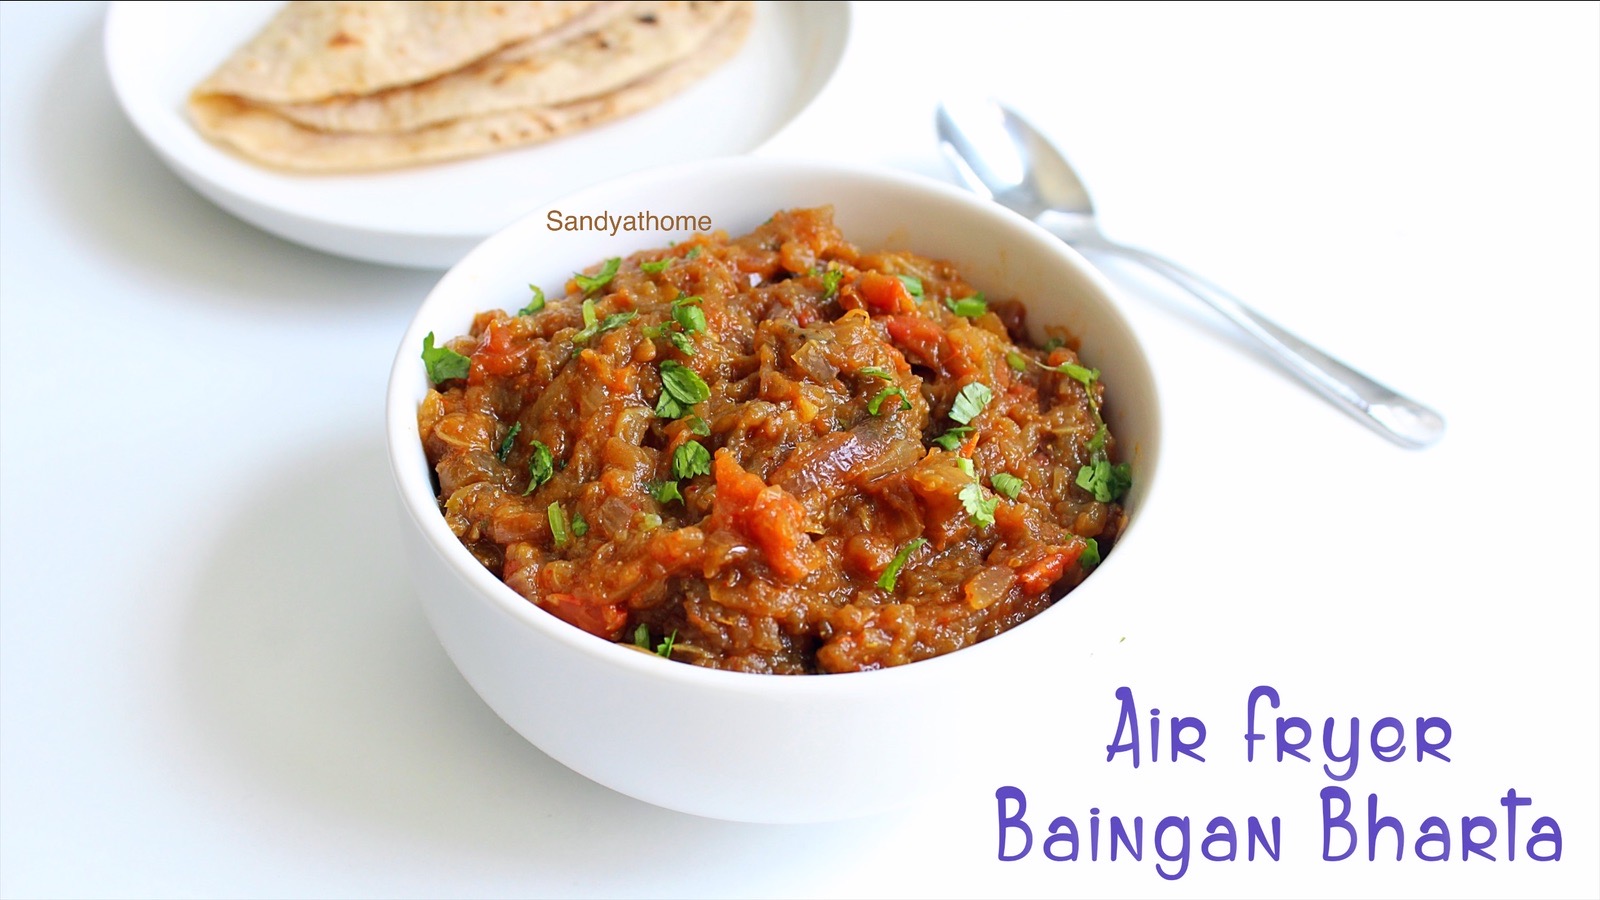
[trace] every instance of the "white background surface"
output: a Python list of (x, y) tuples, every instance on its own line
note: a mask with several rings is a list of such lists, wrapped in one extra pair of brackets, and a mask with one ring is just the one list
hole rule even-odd
[[(1014, 685), (1039, 701), (973, 777), (935, 786), (907, 813), (837, 826), (755, 827), (694, 819), (642, 805), (573, 776), (506, 729), (460, 679), (430, 635), (403, 575), (381, 442), (381, 395), (396, 338), (437, 275), (352, 263), (287, 244), (232, 219), (180, 184), (139, 141), (112, 101), (100, 56), (101, 6), (6, 5), (0, 13), (0, 582), (0, 892), (7, 896), (1020, 895), (1229, 896), (1594, 896), (1600, 892), (1600, 620), (1600, 19), (1594, 6), (919, 6), (916, 12), (863, 4), (850, 58), (810, 129), (782, 150), (944, 174), (930, 131), (933, 99), (957, 85), (1000, 92), (1064, 144), (1089, 181), (1111, 235), (1170, 254), (1355, 364), (1439, 407), (1451, 422), (1443, 444), (1418, 454), (1392, 447), (1309, 395), (1171, 294), (1123, 276), (1125, 309), (1153, 354), (1168, 416), (1163, 468), (1147, 522), (1145, 578), (1114, 606), (1081, 610), (1083, 636)], [(1258, 683), (1281, 690), (1287, 715), (1450, 720), (1452, 763), (1363, 760), (1346, 789), (1415, 830), (1431, 814), (1453, 823), (1452, 861), (1320, 861), (1318, 791), (1330, 781), (1307, 764), (1243, 761), (1244, 697)], [(1024, 788), (1038, 840), (1053, 815), (1189, 816), (1282, 817), (1282, 861), (1193, 862), (1180, 882), (1160, 880), (1155, 859), (1064, 863), (996, 861), (995, 788)], [(1207, 763), (1105, 763), (1121, 684), (1146, 707), (1205, 719)], [(1518, 821), (1554, 815), (1565, 838), (1559, 862), (1460, 860), (1460, 816), (1500, 816), (1508, 787), (1535, 800)]]

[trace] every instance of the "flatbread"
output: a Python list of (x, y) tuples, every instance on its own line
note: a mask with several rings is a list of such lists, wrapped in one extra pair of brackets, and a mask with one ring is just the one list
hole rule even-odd
[[(687, 57), (701, 47), (734, 13), (738, 3), (673, 0), (624, 4), (599, 29), (548, 35), (511, 46), (463, 69), (426, 82), (359, 97), (336, 98), (318, 103), (273, 105), (274, 112), (303, 125), (327, 131), (387, 132), (412, 130), (447, 121), (521, 109), (563, 105), (609, 93)], [(574, 20), (581, 25), (593, 25), (593, 15)]]
[(325, 132), (299, 125), (269, 109), (232, 96), (212, 94), (191, 98), (190, 112), (200, 132), (263, 164), (301, 172), (331, 172), (382, 169), (457, 158), (536, 143), (644, 109), (683, 89), (732, 57), (742, 44), (753, 20), (752, 4), (738, 2), (726, 22), (695, 52), (678, 62), (603, 95), (560, 105), (527, 108), (458, 119), (411, 131), (388, 133)]
[(505, 47), (560, 27), (598, 5), (588, 0), (560, 2), (291, 2), (268, 25), (197, 88), (197, 93), (230, 95), (262, 103), (308, 102), (343, 95), (360, 95), (429, 79), (461, 68)]

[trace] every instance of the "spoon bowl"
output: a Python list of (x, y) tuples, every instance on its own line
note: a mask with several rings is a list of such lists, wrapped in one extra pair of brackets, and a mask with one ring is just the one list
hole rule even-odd
[(1259, 341), (1275, 361), (1360, 422), (1399, 445), (1414, 449), (1430, 446), (1442, 437), (1446, 423), (1438, 412), (1371, 379), (1265, 318), (1219, 287), (1163, 257), (1107, 239), (1100, 230), (1087, 188), (1063, 155), (1042, 133), (1013, 111), (991, 100), (962, 98), (941, 103), (935, 114), (941, 149), (968, 188), (1040, 224), (1076, 249), (1120, 257), (1139, 264), (1181, 287)]

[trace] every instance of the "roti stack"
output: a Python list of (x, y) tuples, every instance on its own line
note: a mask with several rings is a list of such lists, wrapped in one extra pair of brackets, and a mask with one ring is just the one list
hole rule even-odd
[(384, 169), (464, 157), (541, 142), (647, 108), (672, 95), (728, 60), (742, 46), (754, 14), (750, 0), (659, 0), (655, 2), (296, 2), (288, 4), (266, 27), (195, 89), (187, 103), (191, 119), (202, 134), (259, 163), (303, 173)]

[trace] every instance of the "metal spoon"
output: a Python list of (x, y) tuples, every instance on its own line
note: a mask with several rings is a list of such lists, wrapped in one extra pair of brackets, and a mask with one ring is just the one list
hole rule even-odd
[(1217, 286), (1162, 257), (1108, 240), (1100, 231), (1088, 191), (1062, 154), (1041, 134), (1011, 110), (990, 100), (941, 103), (935, 116), (941, 147), (967, 187), (1041, 224), (1074, 248), (1118, 256), (1139, 264), (1182, 287), (1258, 340), (1273, 358), (1336, 405), (1397, 444), (1411, 448), (1425, 448), (1442, 438), (1445, 422), (1437, 412), (1365, 376), (1272, 323)]

